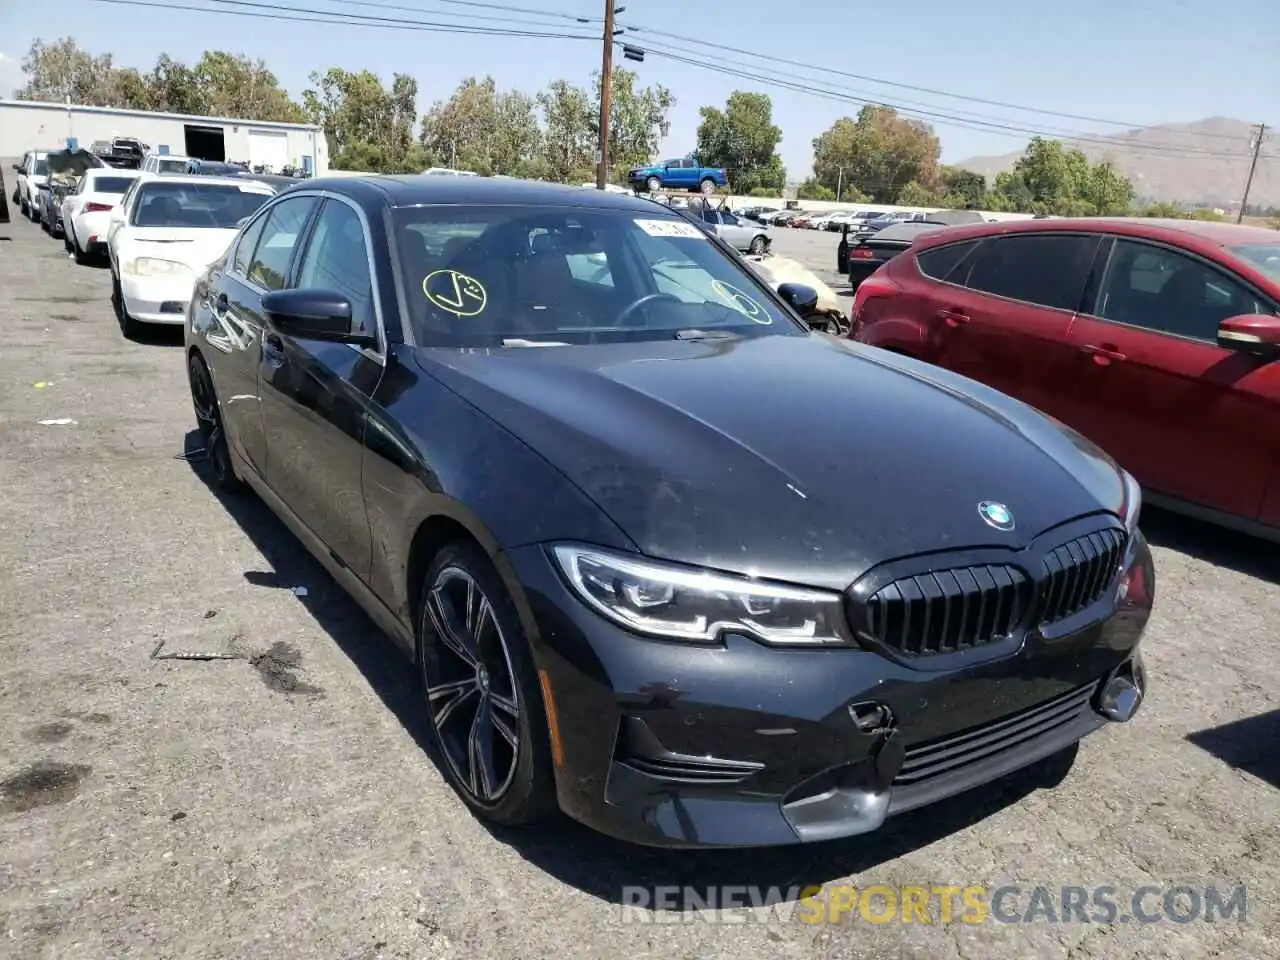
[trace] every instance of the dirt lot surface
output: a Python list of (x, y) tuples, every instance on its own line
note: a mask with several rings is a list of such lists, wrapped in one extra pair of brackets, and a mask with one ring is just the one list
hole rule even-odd
[[(531, 958), (875, 958), (1249, 958), (1280, 957), (1280, 758), (1280, 562), (1275, 548), (1152, 513), (1146, 520), (1159, 568), (1157, 611), (1144, 642), (1154, 690), (1135, 722), (1091, 737), (1062, 785), (1048, 792), (1020, 777), (893, 822), (881, 835), (828, 845), (774, 851), (684, 854), (631, 849), (559, 820), (531, 834), (496, 833), (479, 824), (454, 797), (422, 746), (412, 671), (260, 503), (223, 504), (202, 480), (203, 465), (186, 459), (194, 426), (177, 330), (127, 343), (110, 313), (108, 272), (72, 264), (55, 242), (24, 221), (0, 250), (0, 707), (0, 957), (33, 958)], [(733, 910), (688, 915), (622, 912), (623, 885), (803, 885), (1019, 884), (1025, 895), (1005, 908), (1026, 910), (1032, 887), (1112, 885), (1126, 917), (1129, 893), (1143, 886), (1247, 887), (1247, 920), (1082, 923), (870, 923), (855, 910), (836, 926)], [(822, 253), (835, 235), (796, 238)], [(169, 654), (216, 654), (230, 659), (162, 659)]]

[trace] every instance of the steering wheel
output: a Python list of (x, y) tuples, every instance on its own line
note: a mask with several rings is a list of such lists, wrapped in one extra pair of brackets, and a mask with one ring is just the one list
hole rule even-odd
[(623, 326), (625, 320), (631, 316), (634, 312), (652, 302), (659, 300), (668, 300), (680, 304), (684, 302), (674, 295), (663, 292), (655, 292), (641, 297), (625, 308), (618, 316), (615, 322), (616, 326)]

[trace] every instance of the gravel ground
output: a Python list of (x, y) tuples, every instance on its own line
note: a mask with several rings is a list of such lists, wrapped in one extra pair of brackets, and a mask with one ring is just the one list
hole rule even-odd
[[(409, 669), (260, 503), (223, 504), (202, 480), (202, 464), (186, 459), (194, 428), (177, 330), (125, 342), (109, 312), (107, 271), (73, 265), (56, 243), (22, 220), (0, 246), (0, 612), (0, 955), (17, 958), (616, 958), (1080, 958), (1280, 957), (1276, 904), (1280, 890), (1279, 605), (1277, 549), (1154, 513), (1145, 519), (1159, 567), (1158, 605), (1144, 644), (1154, 691), (1135, 723), (1091, 737), (1062, 785), (1049, 792), (1020, 777), (894, 822), (882, 834), (849, 842), (760, 853), (668, 853), (628, 848), (560, 820), (528, 836), (486, 830), (454, 797), (422, 746)], [(1248, 885), (1248, 922), (871, 924), (853, 913), (837, 926), (731, 911), (687, 915), (642, 911), (642, 923), (622, 910), (623, 885), (829, 884), (1114, 885), (1121, 900), (1140, 885)], [(828, 260), (837, 237), (778, 230), (777, 252)], [(214, 654), (231, 659), (162, 659), (169, 654)]]

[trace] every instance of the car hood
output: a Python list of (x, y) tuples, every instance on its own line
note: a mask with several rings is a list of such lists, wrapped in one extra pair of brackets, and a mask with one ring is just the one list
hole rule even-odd
[[(1100, 451), (1030, 408), (965, 378), (854, 343), (815, 334), (809, 336), (473, 351), (419, 350), (419, 364), (544, 456), (588, 496), (649, 556), (841, 590), (872, 566), (890, 559), (951, 548), (1021, 546), (1045, 529), (1090, 512), (1123, 510), (1123, 482), (1115, 464)], [(983, 523), (977, 505), (987, 499), (1008, 505), (1017, 522), (1013, 532), (1000, 532)]]
[(121, 237), (118, 245), (123, 256), (127, 249), (128, 255), (177, 261), (196, 269), (202, 269), (222, 255), (238, 232), (238, 229), (206, 228), (130, 227)]

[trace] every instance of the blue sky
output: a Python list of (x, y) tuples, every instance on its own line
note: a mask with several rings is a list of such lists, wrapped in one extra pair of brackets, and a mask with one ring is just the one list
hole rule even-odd
[[(677, 44), (760, 78), (750, 81), (652, 55), (635, 67), (644, 82), (661, 82), (678, 100), (663, 153), (683, 153), (694, 146), (698, 106), (722, 103), (734, 88), (769, 92), (784, 136), (780, 149), (792, 179), (804, 176), (811, 162), (811, 140), (840, 116), (855, 114), (859, 106), (776, 86), (779, 71), (788, 83), (815, 84), (842, 95), (902, 104), (905, 112), (945, 114), (962, 122), (929, 117), (942, 140), (944, 161), (1018, 149), (1030, 134), (1115, 133), (1123, 127), (995, 106), (830, 74), (832, 70), (1049, 111), (1142, 125), (1224, 116), (1280, 124), (1280, 0), (1075, 0), (1066, 4), (1002, 0), (917, 0), (894, 4), (849, 0), (693, 2), (687, 0), (619, 0), (627, 9), (618, 19), (685, 39), (633, 34), (630, 43)], [(207, 46), (264, 58), (295, 97), (306, 87), (309, 71), (331, 67), (410, 73), (418, 79), (420, 112), (448, 94), (464, 76), (492, 74), (500, 86), (534, 90), (561, 76), (583, 83), (600, 62), (600, 43), (584, 41), (451, 35), (412, 30), (281, 22), (215, 13), (168, 11), (83, 0), (60, 0), (39, 4), (0, 0), (0, 90), (9, 91), (20, 79), (15, 66), (36, 36), (48, 40), (69, 34), (94, 53), (112, 52), (118, 64), (149, 68), (161, 52), (193, 63)], [(598, 31), (564, 20), (428, 0), (254, 0), (316, 10), (414, 20), (447, 21), (551, 31)], [(604, 5), (590, 0), (485, 0), (599, 19)], [(706, 41), (804, 63), (790, 66), (704, 47)], [(211, 0), (152, 0), (213, 7)], [(979, 128), (984, 123), (1020, 129)]]

